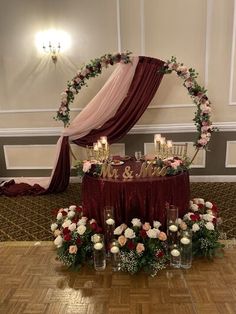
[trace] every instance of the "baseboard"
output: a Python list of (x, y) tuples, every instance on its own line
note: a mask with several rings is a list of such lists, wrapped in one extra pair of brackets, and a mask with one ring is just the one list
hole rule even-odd
[(232, 175), (207, 175), (201, 176), (196, 175), (194, 176), (190, 176), (190, 182), (236, 182), (236, 176)]
[[(190, 182), (236, 182), (236, 175), (208, 175), (200, 176), (196, 175), (194, 176), (190, 176)], [(70, 177), (70, 183), (81, 183), (82, 181), (81, 177), (77, 176), (72, 176), (74, 177)], [(0, 183), (3, 181), (8, 181), (12, 179), (13, 178), (7, 177), (0, 177)], [(38, 180), (36, 179), (41, 179), (41, 177), (24, 177), (26, 179), (33, 179)], [(22, 179), (23, 182), (23, 177)], [(44, 178), (45, 180), (45, 177)], [(48, 178), (49, 180), (49, 177)]]

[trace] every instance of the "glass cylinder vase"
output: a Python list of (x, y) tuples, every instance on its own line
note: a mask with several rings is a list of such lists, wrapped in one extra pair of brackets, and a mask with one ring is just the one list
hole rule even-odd
[(172, 205), (170, 205), (167, 209), (167, 230), (168, 242), (170, 246), (178, 243), (178, 208)]
[(192, 231), (188, 229), (186, 230), (182, 230), (180, 236), (180, 243), (181, 261), (181, 267), (185, 269), (187, 269), (191, 268), (192, 264)]
[(104, 241), (104, 236), (101, 234), (99, 234), (94, 244), (93, 245), (93, 253), (94, 269), (97, 271), (101, 271), (105, 270), (106, 266), (106, 253)]
[(176, 244), (172, 244), (174, 245), (170, 246), (170, 266), (174, 268), (180, 268), (181, 266), (181, 254), (179, 246)]
[(110, 247), (111, 261), (112, 270), (115, 271), (119, 271), (120, 269), (121, 259), (120, 254), (120, 250), (118, 242), (119, 241), (113, 240), (111, 243)]
[(111, 243), (114, 236), (115, 223), (114, 214), (114, 208), (111, 206), (108, 206), (104, 207), (104, 227), (105, 243), (106, 251), (108, 256), (110, 256), (110, 243)]

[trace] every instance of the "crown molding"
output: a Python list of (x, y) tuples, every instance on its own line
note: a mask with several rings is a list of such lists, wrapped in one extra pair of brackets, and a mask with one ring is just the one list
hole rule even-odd
[[(179, 123), (175, 124), (151, 124), (135, 125), (127, 134), (144, 134), (165, 133), (192, 133), (196, 132), (196, 128), (194, 124), (190, 123)], [(63, 129), (63, 127), (46, 127), (42, 128), (0, 128), (0, 137), (31, 137), (52, 136), (60, 136)], [(220, 130), (218, 131), (225, 132), (236, 132), (236, 122), (217, 122), (212, 124)]]

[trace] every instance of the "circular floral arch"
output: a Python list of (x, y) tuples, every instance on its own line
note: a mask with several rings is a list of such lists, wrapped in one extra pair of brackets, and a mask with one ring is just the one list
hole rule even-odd
[[(171, 59), (166, 61), (162, 70), (165, 75), (174, 72), (183, 80), (183, 85), (187, 90), (189, 94), (196, 106), (196, 109), (193, 120), (195, 124), (198, 135), (194, 145), (197, 147), (197, 151), (202, 148), (207, 149), (207, 147), (211, 137), (211, 133), (216, 130), (212, 125), (211, 118), (211, 109), (210, 102), (206, 94), (206, 89), (198, 84), (196, 79), (198, 75), (194, 69), (188, 68), (181, 63), (177, 62), (176, 57), (171, 57)], [(90, 78), (98, 76), (102, 73), (102, 69), (114, 64), (121, 63), (129, 64), (132, 61), (131, 52), (123, 52), (125, 53), (106, 54), (99, 58), (92, 60), (78, 71), (71, 81), (68, 82), (66, 90), (61, 95), (61, 103), (56, 116), (54, 119), (62, 121), (65, 127), (69, 125), (70, 119), (70, 105), (74, 100), (76, 94), (78, 94), (83, 86), (87, 86), (87, 82)]]

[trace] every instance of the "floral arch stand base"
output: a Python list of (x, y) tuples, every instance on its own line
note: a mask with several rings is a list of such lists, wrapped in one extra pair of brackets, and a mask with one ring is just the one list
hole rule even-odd
[[(194, 145), (196, 149), (195, 153), (190, 163), (192, 163), (200, 149), (206, 149), (207, 151), (209, 140), (210, 142), (212, 132), (213, 132), (217, 129), (212, 126), (211, 117), (211, 109), (210, 102), (206, 94), (206, 89), (197, 83), (197, 78), (198, 74), (193, 68), (188, 68), (181, 63), (177, 62), (176, 58), (172, 56), (171, 59), (166, 61), (162, 70), (165, 75), (174, 72), (183, 80), (183, 86), (187, 89), (188, 93), (196, 106), (196, 109), (193, 120), (195, 124), (198, 135)], [(56, 115), (55, 119), (63, 122), (65, 128), (70, 124), (70, 104), (74, 102), (75, 95), (79, 93), (83, 86), (87, 86), (87, 82), (90, 78), (98, 76), (102, 73), (102, 69), (114, 64), (121, 63), (127, 64), (132, 62), (131, 52), (123, 52), (125, 53), (106, 54), (99, 58), (92, 60), (80, 69), (70, 82), (68, 82), (67, 87), (61, 95), (61, 103)]]

